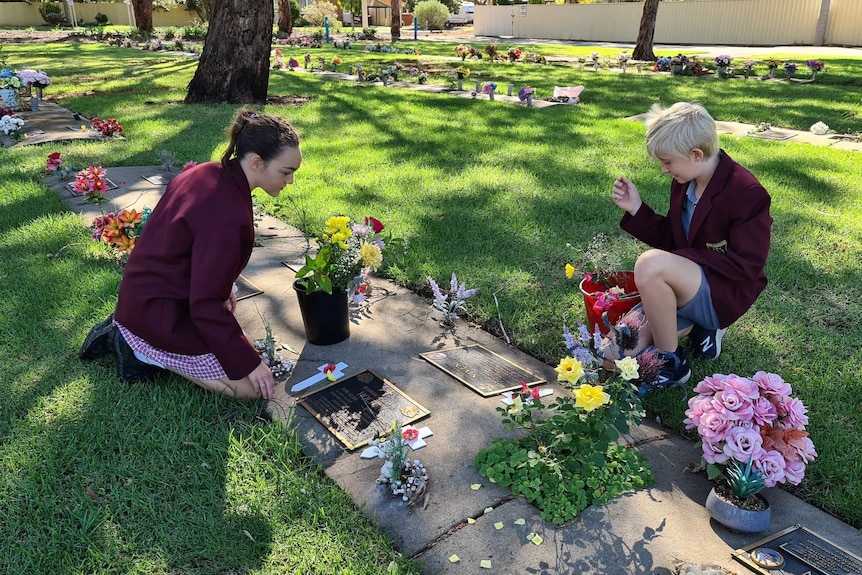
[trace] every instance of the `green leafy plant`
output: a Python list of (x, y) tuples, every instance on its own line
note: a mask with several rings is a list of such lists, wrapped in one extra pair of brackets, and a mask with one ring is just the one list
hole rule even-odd
[[(639, 453), (616, 443), (620, 434), (628, 431), (630, 425), (640, 423), (644, 413), (640, 403), (637, 382), (652, 381), (661, 365), (653, 352), (616, 361), (613, 372), (602, 372), (599, 367), (605, 361), (602, 340), (598, 333), (591, 336), (581, 324), (577, 339), (564, 329), (569, 355), (563, 358), (556, 369), (559, 380), (567, 391), (552, 404), (542, 404), (537, 389), (530, 389), (522, 382), (521, 390), (513, 395), (512, 406), (497, 409), (502, 413), (504, 425), (510, 429), (519, 428), (526, 431), (526, 436), (514, 439), (496, 439), (491, 446), (477, 453), (474, 464), (483, 476), (522, 495), (539, 509), (543, 519), (560, 525), (572, 519), (591, 504), (601, 504), (624, 492), (650, 485), (655, 481), (646, 461)], [(625, 349), (636, 347), (639, 325), (612, 332), (618, 346)]]

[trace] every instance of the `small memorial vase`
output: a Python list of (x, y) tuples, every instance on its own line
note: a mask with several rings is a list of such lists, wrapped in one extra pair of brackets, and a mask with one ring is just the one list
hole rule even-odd
[(18, 99), (17, 90), (9, 88), (9, 89), (3, 88), (5, 89), (0, 89), (0, 97), (3, 101), (6, 107), (14, 109), (18, 107)]
[(622, 73), (626, 73), (626, 69), (627, 65), (626, 62), (622, 62), (621, 65), (621, 67)]
[(727, 68), (724, 66), (719, 66), (717, 69), (717, 77), (722, 79), (726, 79), (727, 77)]
[(642, 65), (641, 63), (637, 63), (636, 66), (637, 72), (640, 74), (642, 71)]
[(463, 80), (460, 76), (458, 79), (457, 77), (457, 87), (458, 91), (463, 91)]
[(527, 107), (532, 107), (533, 105), (533, 98), (532, 94), (528, 94), (527, 93), (526, 98)]
[(512, 96), (513, 92), (513, 84), (508, 84), (507, 87), (507, 96)]
[(39, 98), (35, 96), (31, 96), (30, 100), (31, 110), (33, 112), (38, 112), (39, 110)]
[(766, 530), (769, 526), (771, 519), (771, 506), (761, 495), (756, 496), (766, 501), (766, 510), (751, 510), (738, 507), (718, 494), (714, 487), (708, 495), (705, 506), (712, 518), (732, 531), (742, 533), (756, 533)]
[(349, 338), (350, 334), (349, 307), (346, 293), (342, 290), (333, 289), (332, 294), (321, 291), (307, 292), (304, 287), (295, 281), (293, 287), (297, 295), (307, 339), (311, 344), (324, 346), (338, 343)]
[(35, 86), (35, 94), (39, 101), (43, 99), (43, 88), (40, 86)]
[(495, 93), (492, 89), (489, 93), (489, 99), (490, 101), (494, 101), (495, 97)]

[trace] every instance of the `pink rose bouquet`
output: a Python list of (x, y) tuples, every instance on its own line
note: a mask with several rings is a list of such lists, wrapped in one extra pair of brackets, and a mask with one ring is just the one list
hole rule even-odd
[(804, 476), (806, 465), (818, 456), (805, 428), (808, 423), (807, 410), (802, 401), (792, 397), (791, 385), (776, 374), (760, 371), (750, 378), (718, 374), (704, 378), (693, 390), (699, 394), (689, 400), (684, 422), (687, 429), (697, 428), (702, 441), (703, 459), (706, 463), (710, 480), (724, 472), (735, 493), (738, 485), (749, 484), (748, 495), (756, 494), (760, 489), (782, 483), (799, 484)]

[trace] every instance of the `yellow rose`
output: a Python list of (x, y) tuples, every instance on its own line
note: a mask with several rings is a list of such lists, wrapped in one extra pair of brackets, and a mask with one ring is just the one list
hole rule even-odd
[(558, 381), (566, 381), (571, 383), (575, 383), (585, 374), (581, 362), (572, 357), (568, 356), (563, 358), (555, 369), (558, 374)]
[(634, 357), (626, 357), (619, 360), (615, 360), (616, 367), (620, 370), (620, 374), (623, 379), (627, 381), (636, 380), (639, 376), (639, 365), (637, 361)]
[(576, 399), (576, 407), (582, 407), (585, 411), (590, 412), (601, 406), (610, 403), (610, 395), (603, 391), (603, 386), (595, 386), (588, 384), (584, 384), (572, 392)]
[(381, 265), (383, 261), (383, 255), (379, 246), (371, 243), (364, 242), (360, 245), (359, 254), (359, 259), (362, 263), (363, 266), (375, 269)]
[(567, 263), (565, 267), (565, 272), (567, 279), (571, 279), (576, 271), (574, 266), (570, 264)]

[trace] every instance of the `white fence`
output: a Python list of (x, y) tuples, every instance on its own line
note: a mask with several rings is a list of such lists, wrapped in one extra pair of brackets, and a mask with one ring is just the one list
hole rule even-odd
[[(684, 2), (660, 2), (656, 24), (654, 42), (659, 44), (780, 45), (829, 45), (862, 46), (862, 0), (688, 0)], [(610, 3), (606, 4), (570, 4), (489, 6), (477, 5), (475, 11), (475, 34), (483, 36), (510, 36), (514, 38), (532, 38), (589, 41), (636, 42), (643, 8), (643, 3)]]

